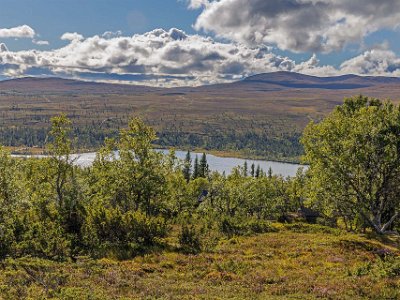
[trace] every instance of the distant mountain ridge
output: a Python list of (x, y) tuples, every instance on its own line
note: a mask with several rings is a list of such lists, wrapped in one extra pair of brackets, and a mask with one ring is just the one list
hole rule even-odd
[(79, 92), (92, 93), (139, 93), (154, 92), (160, 90), (159, 88), (145, 86), (143, 85), (137, 85), (119, 84), (78, 80), (53, 77), (25, 77), (21, 78), (11, 79), (0, 81), (0, 90), (20, 90), (26, 92), (50, 91), (53, 92), (74, 92), (81, 93)]
[(251, 76), (241, 81), (246, 84), (256, 83), (261, 84), (269, 84), (281, 86), (287, 88), (310, 88), (331, 89), (335, 90), (344, 89), (352, 89), (365, 88), (379, 85), (390, 84), (400, 84), (400, 78), (396, 77), (370, 76), (360, 76), (352, 74), (328, 77), (321, 77), (313, 76), (290, 72), (277, 72), (273, 73), (267, 73)]
[(338, 90), (347, 90), (368, 88), (376, 86), (391, 85), (400, 85), (400, 77), (368, 76), (362, 76), (351, 74), (338, 76), (324, 77), (320, 77), (291, 72), (280, 71), (282, 72), (263, 73), (251, 76), (239, 81), (223, 84), (207, 85), (195, 87), (160, 88), (143, 85), (116, 84), (112, 83), (85, 81), (50, 77), (46, 78), (27, 77), (0, 81), (0, 90), (46, 91), (61, 92), (120, 93), (153, 93), (167, 91), (170, 93), (182, 93), (190, 91), (209, 91), (215, 88), (220, 89), (250, 89), (266, 91), (275, 91), (291, 89), (315, 89)]

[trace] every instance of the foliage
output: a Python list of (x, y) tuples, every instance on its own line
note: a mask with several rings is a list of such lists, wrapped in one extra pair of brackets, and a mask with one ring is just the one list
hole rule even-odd
[(20, 191), (17, 185), (17, 166), (16, 162), (12, 160), (9, 154), (7, 153), (0, 147), (0, 259), (4, 258), (11, 250), (15, 241), (15, 228), (13, 219), (15, 211), (16, 211), (20, 203), (20, 199), (18, 197)]
[(167, 227), (164, 219), (157, 217), (146, 217), (146, 215), (140, 212), (122, 212), (120, 208), (113, 208), (97, 207), (90, 210), (85, 222), (83, 230), (83, 238), (86, 246), (89, 250), (90, 254), (95, 257), (112, 257), (120, 259), (126, 259), (144, 253), (149, 249), (156, 245), (157, 239), (165, 236), (167, 231)]
[(186, 156), (185, 158), (183, 172), (184, 177), (188, 183), (190, 181), (192, 174), (191, 175), (192, 161), (190, 151), (188, 151)]
[(365, 226), (369, 226), (379, 233), (383, 233), (389, 230), (400, 213), (400, 187), (398, 180), (400, 173), (400, 108), (390, 103), (359, 96), (354, 98), (347, 99), (343, 105), (336, 108), (334, 112), (318, 124), (311, 123), (304, 132), (303, 142), (306, 153), (305, 160), (310, 163), (311, 184), (310, 191), (312, 198), (328, 216), (340, 215), (349, 228)]
[[(179, 299), (216, 299), (220, 298), (241, 299), (398, 299), (400, 295), (400, 287), (398, 271), (398, 252), (389, 244), (347, 233), (333, 234), (323, 231), (303, 233), (283, 229), (278, 232), (226, 239), (222, 239), (214, 249), (193, 255), (167, 250), (147, 255), (123, 262), (109, 259), (94, 260), (85, 258), (79, 259), (77, 263), (57, 262), (34, 258), (8, 259), (2, 262), (0, 276), (0, 296), (5, 299), (144, 299), (158, 298)], [(385, 258), (380, 258), (376, 253), (384, 250), (393, 254)], [(180, 227), (168, 233), (173, 237), (177, 237), (180, 232)], [(357, 248), (348, 248), (344, 242), (365, 246)]]
[[(93, 165), (83, 168), (74, 165), (72, 130), (70, 121), (64, 116), (53, 118), (46, 158), (15, 158), (0, 147), (0, 279), (0, 295), (6, 299), (31, 298), (87, 299), (164, 297), (181, 298), (188, 294), (208, 298), (229, 292), (231, 298), (311, 297), (330, 298), (395, 298), (399, 296), (398, 289), (399, 268), (397, 243), (386, 236), (380, 237), (386, 244), (346, 233), (343, 229), (372, 229), (382, 232), (396, 225), (394, 218), (398, 203), (400, 113), (397, 106), (361, 97), (348, 100), (320, 124), (310, 124), (305, 133), (304, 140), (310, 171), (299, 170), (294, 178), (283, 178), (270, 171), (266, 174), (259, 166), (239, 166), (227, 175), (209, 171), (206, 154), (196, 158), (192, 171), (190, 151), (185, 161), (178, 161), (173, 150), (167, 156), (153, 149), (156, 133), (140, 119), (134, 119), (113, 139), (108, 139), (98, 153)], [(306, 213), (318, 213), (318, 224), (328, 224), (332, 227), (305, 223)]]
[[(93, 171), (90, 175), (90, 197), (100, 199), (115, 206), (119, 206), (125, 211), (132, 210), (142, 210), (148, 215), (153, 215), (158, 213), (163, 209), (161, 201), (164, 195), (164, 188), (167, 169), (162, 154), (153, 150), (151, 144), (155, 137), (155, 132), (138, 119), (133, 119), (129, 124), (129, 128), (121, 131), (120, 139), (116, 141), (109, 141), (105, 148), (100, 151), (93, 166)], [(118, 158), (115, 155), (114, 149), (118, 150)]]
[[(381, 217), (381, 233), (397, 223), (392, 221), (398, 208), (398, 151), (399, 109), (394, 105), (360, 97), (348, 100), (330, 116), (319, 124), (310, 124), (305, 133), (304, 141), (311, 168), (306, 172), (300, 169), (294, 178), (284, 178), (269, 171), (267, 175), (259, 166), (239, 166), (227, 175), (209, 171), (206, 154), (196, 157), (192, 171), (190, 151), (184, 161), (178, 161), (173, 150), (167, 156), (152, 148), (157, 138), (155, 131), (138, 118), (132, 119), (116, 138), (107, 140), (98, 153), (93, 165), (83, 168), (74, 165), (72, 123), (64, 116), (53, 117), (47, 149), (49, 157), (40, 159), (30, 158), (24, 159), (14, 158), (0, 148), (0, 260), (29, 256), (57, 261), (74, 260), (82, 257), (127, 259), (163, 248), (171, 243), (171, 230), (179, 226), (181, 230), (174, 240), (182, 252), (197, 254), (203, 251), (210, 251), (227, 237), (234, 241), (237, 237), (275, 232), (277, 228), (272, 222), (290, 223), (301, 220), (308, 221), (307, 213), (317, 215), (319, 223), (339, 227), (365, 229), (369, 226), (376, 230)], [(294, 224), (283, 227), (297, 233), (322, 231), (328, 234), (342, 232), (338, 229), (315, 225)]]
[(179, 237), (179, 242), (181, 249), (184, 253), (191, 254), (196, 254), (200, 252), (201, 252), (201, 241), (199, 235), (196, 230), (196, 229), (193, 225), (191, 226), (183, 225)]
[(220, 222), (220, 228), (221, 232), (225, 234), (229, 237), (244, 235), (258, 234), (262, 233), (273, 232), (278, 231), (273, 227), (272, 227), (270, 222), (262, 220), (253, 219), (241, 220), (237, 218), (225, 217)]

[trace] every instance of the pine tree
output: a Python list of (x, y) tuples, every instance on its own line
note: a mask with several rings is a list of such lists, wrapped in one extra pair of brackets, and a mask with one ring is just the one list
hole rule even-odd
[(200, 161), (199, 172), (199, 177), (203, 177), (204, 178), (208, 177), (209, 166), (208, 166), (206, 154), (204, 152), (203, 154)]
[(248, 164), (246, 160), (244, 163), (243, 169), (243, 173), (244, 177), (247, 177), (248, 175)]
[(260, 165), (257, 165), (256, 173), (255, 174), (256, 179), (257, 178), (261, 177), (261, 170)]
[(198, 157), (196, 154), (196, 158), (195, 158), (193, 171), (192, 178), (195, 179), (199, 177), (199, 164)]
[(185, 178), (187, 182), (189, 182), (191, 177), (191, 171), (192, 163), (190, 151), (188, 151), (185, 158), (183, 172), (184, 178)]
[(252, 163), (251, 168), (251, 173), (250, 173), (253, 178), (255, 175), (255, 165), (256, 164)]
[(273, 175), (273, 172), (271, 167), (269, 167), (268, 172), (268, 178), (270, 178), (271, 179)]

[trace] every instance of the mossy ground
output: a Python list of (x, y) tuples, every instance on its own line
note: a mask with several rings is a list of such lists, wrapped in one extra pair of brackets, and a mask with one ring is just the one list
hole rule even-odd
[(398, 244), (392, 239), (380, 240), (376, 238), (344, 233), (322, 227), (296, 226), (280, 226), (280, 232), (220, 240), (217, 246), (211, 251), (206, 251), (198, 255), (185, 255), (173, 250), (176, 241), (174, 237), (167, 240), (169, 247), (160, 253), (146, 255), (129, 261), (95, 260), (80, 258), (76, 263), (68, 262), (53, 262), (30, 258), (4, 261), (0, 268), (0, 299), (400, 299), (400, 268)]

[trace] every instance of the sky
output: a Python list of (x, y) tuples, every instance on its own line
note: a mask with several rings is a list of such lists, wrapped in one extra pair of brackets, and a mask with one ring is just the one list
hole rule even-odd
[(279, 71), (290, 71), (319, 76), (331, 76), (345, 74), (400, 76), (400, 0), (167, 0), (1, 0), (0, 19), (0, 79), (5, 79), (29, 76), (52, 76), (77, 79), (164, 86), (199, 85), (235, 81), (254, 74)]

